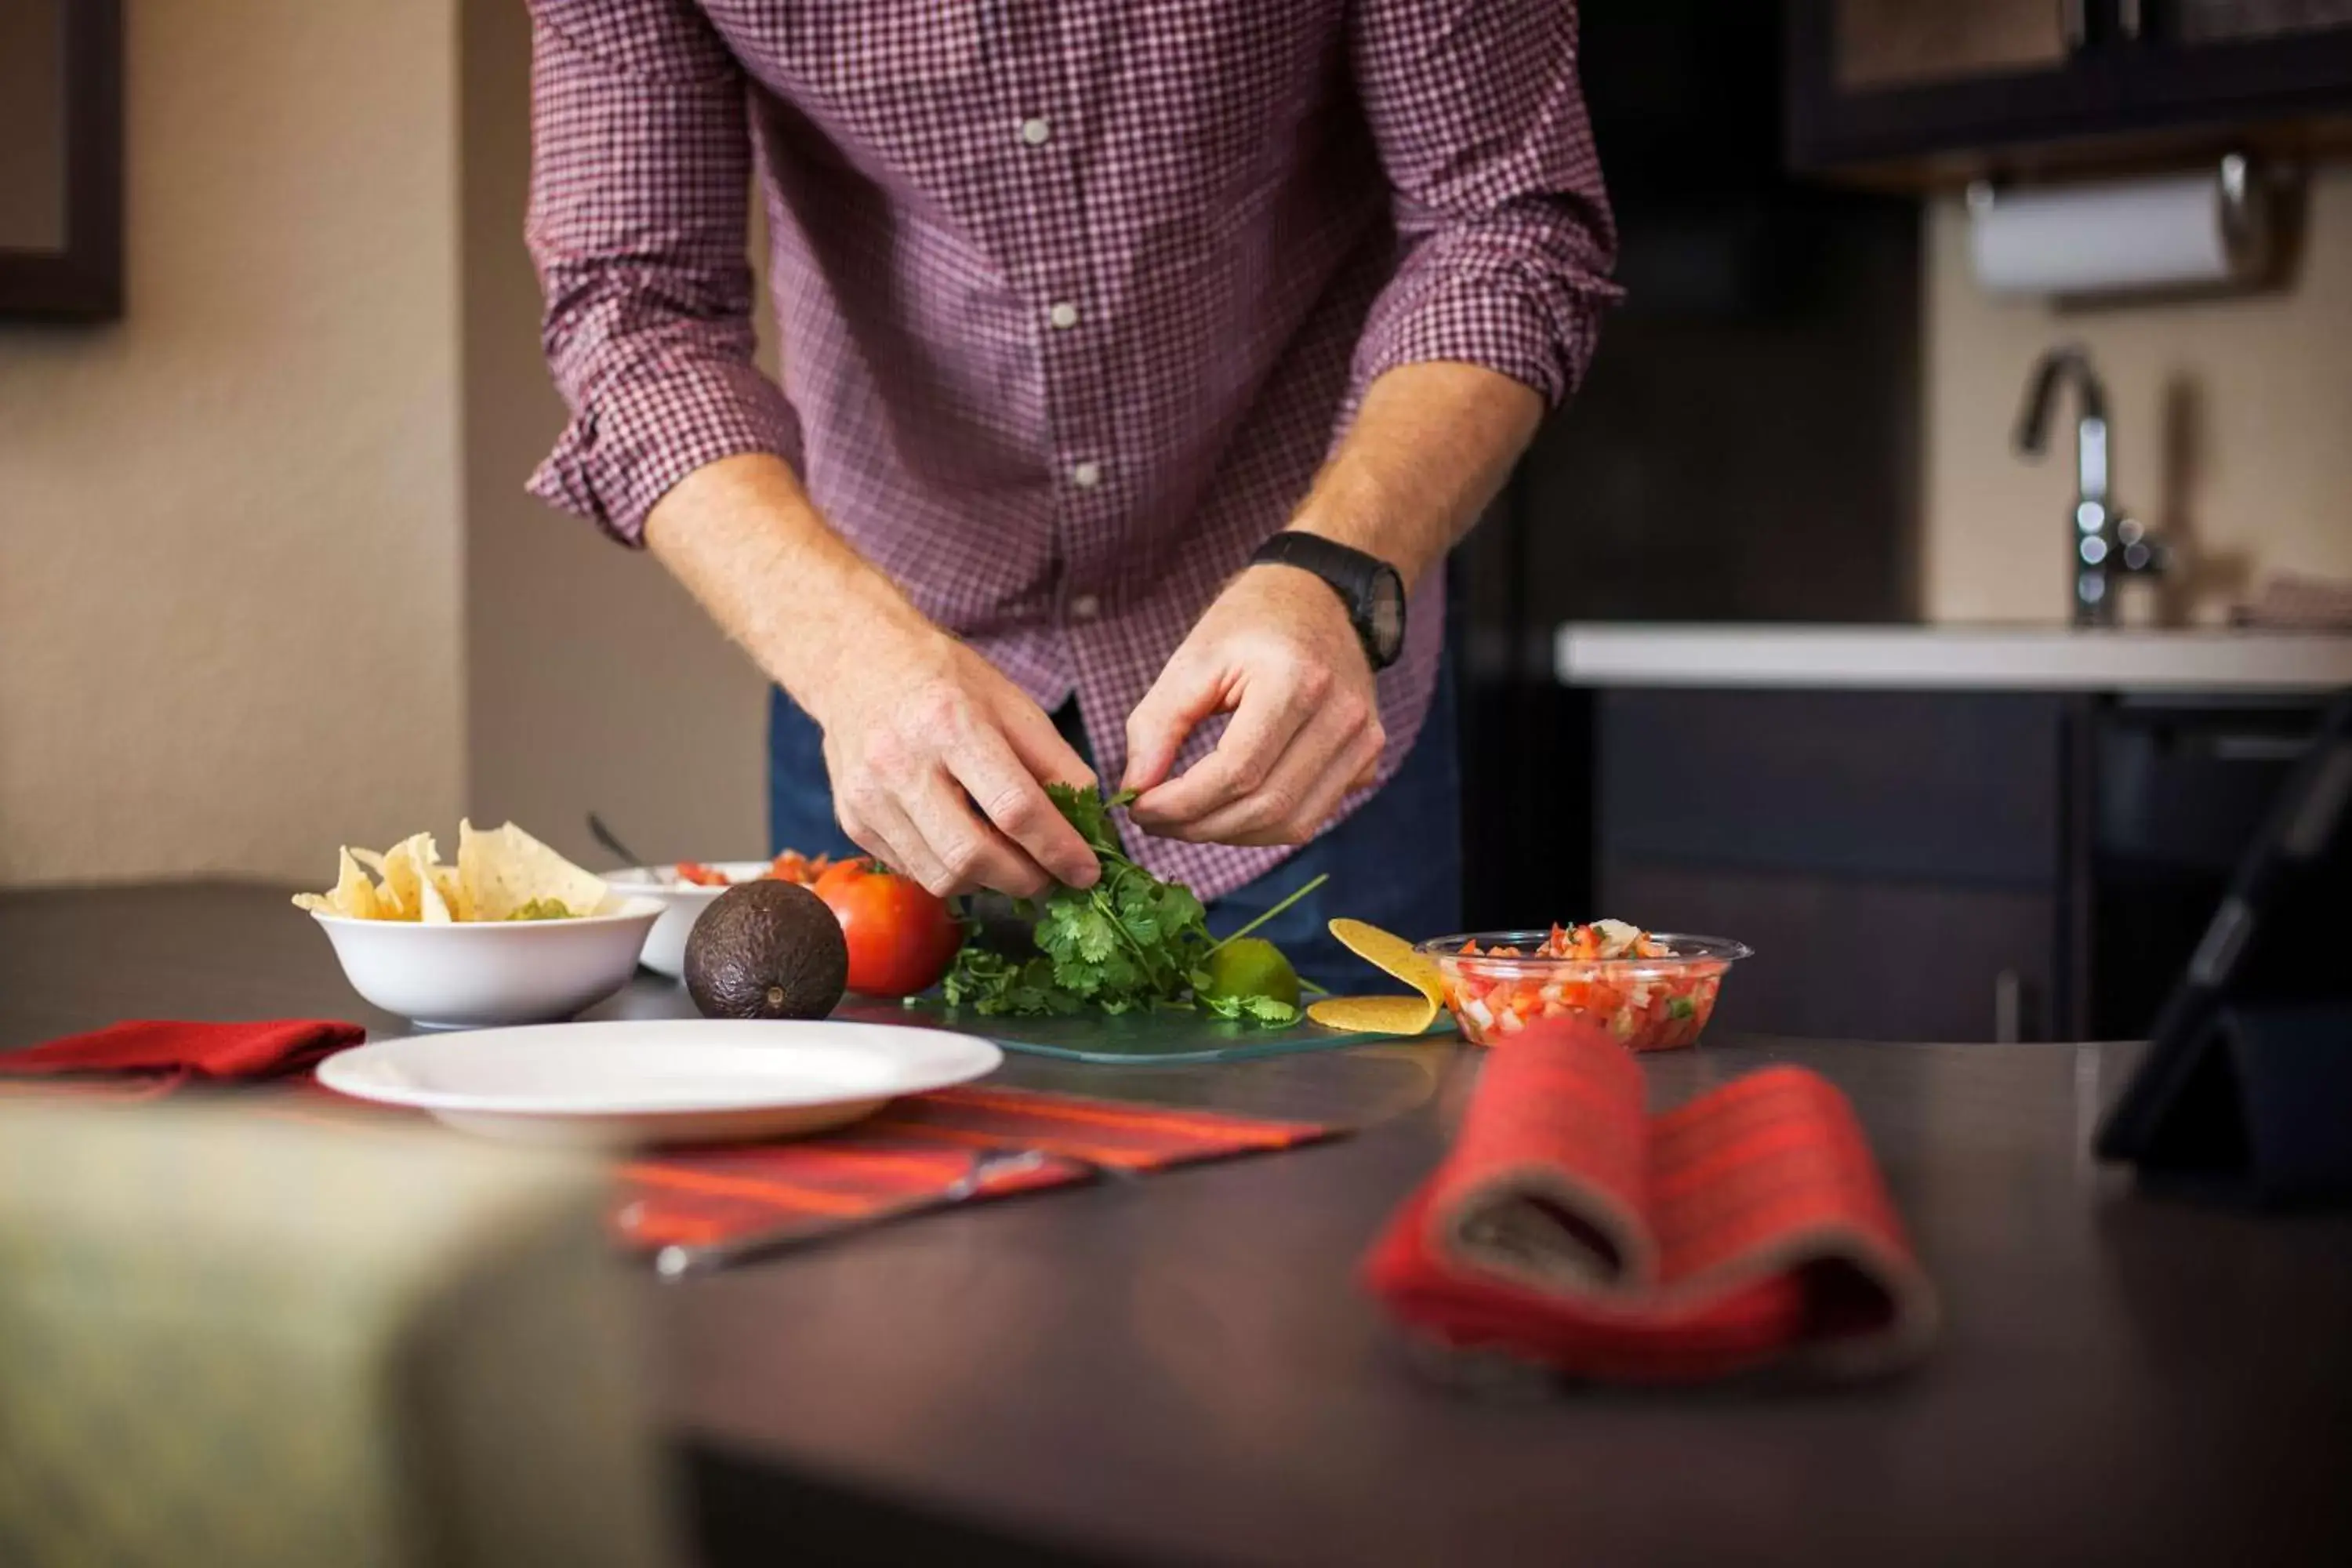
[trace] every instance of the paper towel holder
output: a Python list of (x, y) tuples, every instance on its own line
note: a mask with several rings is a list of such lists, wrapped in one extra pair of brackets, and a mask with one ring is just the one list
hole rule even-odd
[[(2284, 205), (2273, 199), (2273, 187), (2286, 181), (2289, 172), (2264, 167), (2243, 152), (2231, 152), (2215, 160), (2207, 173), (2189, 172), (2017, 188), (1988, 178), (1972, 181), (1965, 190), (1972, 254), (1980, 283), (1992, 293), (2042, 294), (2068, 305), (2126, 301), (2142, 303), (2252, 291), (2279, 281), (2284, 247), (2280, 234)], [(2168, 200), (2176, 204), (2192, 195), (2199, 210), (2209, 214), (2213, 253), (2207, 267), (2140, 266), (2129, 249), (2110, 256), (2111, 270), (2073, 257), (2074, 265), (2054, 266), (2047, 279), (2002, 277), (1989, 260), (1988, 231), (2004, 224), (2014, 233), (2021, 218), (2043, 229), (2066, 223), (2071, 202), (2074, 215), (2091, 224), (2127, 204)]]

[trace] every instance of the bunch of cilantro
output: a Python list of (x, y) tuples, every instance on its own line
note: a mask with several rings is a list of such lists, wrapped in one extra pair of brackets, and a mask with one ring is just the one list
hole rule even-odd
[(1275, 996), (1207, 995), (1211, 979), (1201, 966), (1220, 944), (1207, 931), (1202, 902), (1182, 884), (1162, 882), (1126, 856), (1108, 813), (1134, 798), (1130, 792), (1106, 799), (1092, 790), (1052, 783), (1046, 790), (1057, 807), (1096, 853), (1102, 875), (1091, 889), (1058, 885), (1041, 899), (1018, 901), (1020, 918), (1034, 921), (1034, 956), (1014, 956), (967, 939), (943, 983), (946, 1001), (990, 1016), (1068, 1016), (1091, 1007), (1114, 1015), (1159, 1007), (1197, 1007), (1221, 1016), (1264, 1026), (1286, 1026), (1298, 1018), (1297, 1007)]

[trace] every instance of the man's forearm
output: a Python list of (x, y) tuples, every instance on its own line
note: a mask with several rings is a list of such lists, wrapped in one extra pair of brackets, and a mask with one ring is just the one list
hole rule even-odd
[(1033, 897), (1056, 879), (1086, 887), (1099, 874), (1096, 854), (1053, 806), (1043, 782), (1091, 783), (1091, 773), (1035, 703), (972, 651), (928, 620), (824, 521), (785, 464), (769, 455), (741, 455), (703, 466), (672, 489), (646, 518), (646, 544), (820, 726), (836, 818), (847, 837), (940, 894), (983, 886)]
[(1501, 486), (1540, 423), (1545, 405), (1540, 395), (1521, 383), (1481, 366), (1450, 362), (1406, 363), (1384, 374), (1370, 384), (1350, 430), (1318, 479), (1289, 526), (1349, 544), (1392, 564), (1411, 588), (1470, 527)]
[(805, 708), (816, 710), (822, 693), (836, 686), (837, 666), (868, 637), (895, 627), (917, 634), (932, 628), (897, 588), (835, 532), (806, 496), (787, 465), (771, 455), (749, 454), (718, 460), (695, 471), (667, 493), (646, 518), (646, 546), (688, 588), (719, 625)]

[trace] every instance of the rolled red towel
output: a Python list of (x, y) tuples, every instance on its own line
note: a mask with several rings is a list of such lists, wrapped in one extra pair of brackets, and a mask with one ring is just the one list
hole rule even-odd
[(136, 1019), (0, 1056), (0, 1079), (43, 1079), (45, 1089), (67, 1088), (120, 1098), (153, 1098), (196, 1081), (234, 1081), (278, 1078), (305, 1071), (331, 1052), (365, 1038), (362, 1026), (335, 1020), (289, 1019), (221, 1023)]
[(1851, 1107), (1830, 1083), (1804, 1068), (1768, 1067), (1658, 1117), (1646, 1116), (1642, 1067), (1601, 1030), (1565, 1019), (1530, 1028), (1488, 1058), (1453, 1152), (1391, 1222), (1365, 1263), (1368, 1286), (1409, 1327), (1451, 1346), (1496, 1351), (1591, 1379), (1684, 1382), (1731, 1373), (1793, 1356), (1842, 1374), (1889, 1369), (1917, 1358), (1932, 1338), (1939, 1312), (1934, 1289), (1912, 1253)]

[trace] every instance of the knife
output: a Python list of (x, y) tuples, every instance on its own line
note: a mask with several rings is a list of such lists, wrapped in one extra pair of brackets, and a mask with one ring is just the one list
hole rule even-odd
[[(673, 1279), (787, 1249), (953, 1205), (982, 1193), (994, 1180), (1039, 1169), (1052, 1158), (1045, 1151), (998, 1149), (977, 1150), (964, 1172), (946, 1186), (839, 1225), (823, 1220), (795, 1222), (717, 1242), (694, 1245), (669, 1244), (657, 1248), (651, 1258), (656, 1274), (666, 1279)], [(619, 1223), (625, 1233), (632, 1225), (634, 1205), (621, 1213)]]

